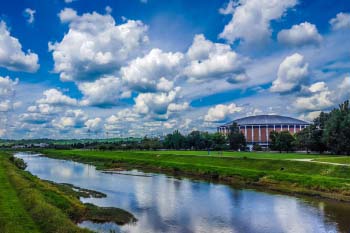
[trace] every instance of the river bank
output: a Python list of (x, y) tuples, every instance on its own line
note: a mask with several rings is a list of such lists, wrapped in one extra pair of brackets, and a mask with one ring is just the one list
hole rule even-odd
[(143, 171), (160, 172), (175, 176), (183, 176), (198, 179), (219, 182), (232, 185), (239, 185), (245, 187), (257, 187), (261, 189), (271, 190), (285, 193), (320, 197), (340, 201), (350, 202), (350, 169), (349, 167), (326, 164), (308, 163), (308, 162), (271, 159), (238, 158), (230, 157), (217, 157), (167, 154), (151, 153), (139, 153), (135, 152), (111, 151), (55, 150), (41, 150), (40, 152), (51, 158), (67, 159), (95, 165), (98, 169), (111, 171), (121, 169), (139, 169)]
[(268, 232), (273, 233), (288, 232), (348, 232), (349, 226), (348, 220), (350, 216), (350, 205), (346, 203), (310, 197), (290, 195), (285, 195), (265, 189), (247, 188), (221, 184), (222, 182), (209, 182), (191, 178), (169, 176), (161, 172), (143, 172), (139, 169), (118, 169), (118, 171), (108, 172), (96, 169), (94, 165), (44, 156), (34, 153), (23, 153), (16, 153), (16, 157), (21, 158), (26, 162), (27, 166), (26, 170), (41, 179), (47, 180), (58, 183), (68, 183), (86, 189), (106, 194), (104, 198), (89, 197), (79, 199), (84, 203), (91, 203), (98, 206), (123, 208), (133, 214), (139, 220), (134, 224), (128, 224), (121, 226), (109, 223), (93, 223), (89, 221), (82, 222), (78, 225), (97, 232), (105, 233), (116, 232), (120, 233), (125, 232), (135, 233), (144, 232), (201, 232), (205, 233), (218, 232), (242, 232), (261, 233)]
[(11, 155), (4, 152), (0, 152), (0, 224), (0, 232), (5, 233), (15, 233), (19, 232), (34, 233), (39, 232), (86, 233), (92, 231), (78, 227), (76, 223), (88, 220), (98, 222), (114, 222), (119, 224), (123, 224), (136, 221), (133, 215), (121, 209), (115, 208), (103, 208), (93, 205), (80, 203), (79, 197), (89, 195), (97, 197), (103, 196), (103, 194), (85, 189), (81, 189), (64, 184), (57, 184), (39, 179), (29, 173), (18, 168), (10, 161)]

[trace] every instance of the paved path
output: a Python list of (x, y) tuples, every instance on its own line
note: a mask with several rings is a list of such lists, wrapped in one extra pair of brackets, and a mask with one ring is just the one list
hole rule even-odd
[(310, 162), (315, 163), (326, 164), (340, 166), (350, 166), (350, 164), (333, 163), (331, 162), (324, 162), (311, 159), (291, 159), (289, 160), (296, 161)]

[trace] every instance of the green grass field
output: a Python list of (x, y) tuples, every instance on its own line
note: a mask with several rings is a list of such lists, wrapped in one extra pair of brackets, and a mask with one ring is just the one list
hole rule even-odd
[(172, 155), (187, 155), (206, 156), (210, 156), (219, 157), (226, 156), (242, 158), (244, 157), (248, 158), (261, 159), (275, 159), (279, 160), (294, 159), (315, 159), (317, 158), (330, 157), (326, 155), (317, 155), (301, 153), (288, 153), (266, 152), (243, 152), (225, 151), (221, 152), (215, 151), (210, 151), (208, 154), (208, 151), (183, 151), (165, 150), (163, 151), (131, 151), (132, 153), (143, 154), (149, 154)]
[(66, 159), (95, 164), (99, 169), (111, 169), (120, 167), (129, 168), (150, 169), (154, 171), (167, 172), (178, 174), (191, 175), (201, 178), (214, 178), (227, 182), (235, 181), (239, 180), (246, 184), (262, 186), (273, 189), (295, 193), (301, 193), (313, 195), (321, 195), (329, 198), (340, 199), (350, 201), (350, 167), (288, 160), (298, 158), (327, 158), (319, 155), (288, 154), (270, 153), (253, 153), (227, 152), (225, 156), (208, 156), (203, 152), (181, 151), (149, 151), (145, 152), (135, 151), (98, 151), (76, 150), (45, 150), (41, 151), (50, 157)]

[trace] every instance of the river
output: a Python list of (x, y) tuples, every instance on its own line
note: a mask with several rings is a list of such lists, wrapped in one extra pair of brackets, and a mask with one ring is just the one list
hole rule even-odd
[(23, 152), (15, 154), (28, 164), (26, 170), (42, 179), (53, 181), (59, 183), (69, 183), (79, 187), (98, 191), (106, 194), (107, 198), (81, 198), (81, 202), (88, 202), (100, 206), (122, 208), (132, 213), (139, 220), (135, 223), (121, 226), (111, 223), (98, 224), (86, 221), (78, 225), (99, 232), (121, 232), (154, 233), (178, 232), (185, 233), (195, 232), (206, 233), (290, 233), (324, 233), (340, 232), (349, 233), (350, 229), (350, 205), (342, 203), (311, 198), (302, 198), (247, 189), (238, 189), (225, 185), (193, 180), (185, 178), (181, 179), (175, 178), (162, 174), (144, 173), (136, 170), (119, 172), (115, 174), (104, 173), (98, 170), (93, 166), (70, 161), (54, 159)]

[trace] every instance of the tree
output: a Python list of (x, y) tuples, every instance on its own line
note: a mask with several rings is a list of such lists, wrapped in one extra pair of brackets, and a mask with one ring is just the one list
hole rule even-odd
[(165, 137), (164, 144), (166, 148), (175, 149), (180, 149), (184, 147), (185, 141), (185, 137), (177, 130), (176, 130), (171, 134), (169, 134)]
[(287, 151), (285, 152), (293, 151), (294, 147), (295, 138), (291, 135), (289, 131), (283, 131), (279, 133), (280, 135), (279, 141), (280, 147), (280, 151)]
[(244, 134), (241, 132), (240, 131), (238, 126), (237, 123), (233, 123), (230, 127), (228, 138), (231, 150), (245, 150), (246, 146), (246, 140)]
[(345, 154), (350, 155), (350, 114), (349, 101), (346, 101), (342, 104), (340, 104), (338, 109), (335, 109), (330, 112), (329, 117), (326, 122), (324, 128), (324, 134), (323, 139), (332, 153), (341, 154)]
[(213, 144), (213, 149), (216, 150), (224, 150), (226, 147), (227, 142), (226, 137), (222, 134), (218, 132), (215, 133), (211, 135), (211, 139)]
[(302, 150), (306, 150), (308, 153), (310, 149), (310, 136), (309, 127), (307, 128), (305, 128), (297, 133), (296, 132), (296, 136), (295, 134), (296, 139), (295, 143), (298, 149)]
[(200, 131), (192, 131), (191, 133), (187, 135), (187, 143), (188, 147), (192, 149), (192, 148), (198, 150), (198, 149), (202, 149), (204, 147), (203, 143), (204, 144), (202, 136)]
[(319, 116), (313, 120), (313, 123), (309, 126), (296, 134), (296, 146), (300, 149), (306, 149), (307, 151), (311, 150), (312, 151), (316, 151), (320, 153), (322, 153), (328, 150), (328, 149), (327, 145), (324, 139), (324, 133), (326, 124), (329, 118), (329, 114), (327, 113), (321, 112)]
[(273, 150), (278, 150), (278, 141), (279, 133), (275, 131), (271, 131), (269, 137), (271, 142), (270, 143), (270, 149)]
[(305, 149), (308, 151), (316, 151), (320, 153), (322, 153), (327, 150), (327, 146), (324, 141), (323, 136), (324, 129), (319, 128), (317, 125), (313, 124), (306, 128), (296, 134), (296, 143), (297, 147), (301, 149)]
[(313, 121), (313, 125), (310, 126), (311, 135), (310, 140), (310, 150), (315, 151), (319, 151), (317, 152), (322, 153), (328, 149), (327, 145), (324, 139), (324, 132), (326, 124), (329, 118), (329, 114), (327, 113), (321, 112), (319, 116)]
[(162, 145), (158, 138), (151, 138), (145, 137), (141, 140), (140, 147), (141, 149), (152, 150), (154, 150), (162, 148)]
[(283, 151), (284, 151), (288, 152), (293, 150), (294, 149), (294, 145), (295, 139), (290, 133), (289, 131), (285, 131), (279, 132), (272, 131), (270, 134), (271, 144), (270, 143), (270, 148), (273, 150), (277, 150), (281, 153)]

